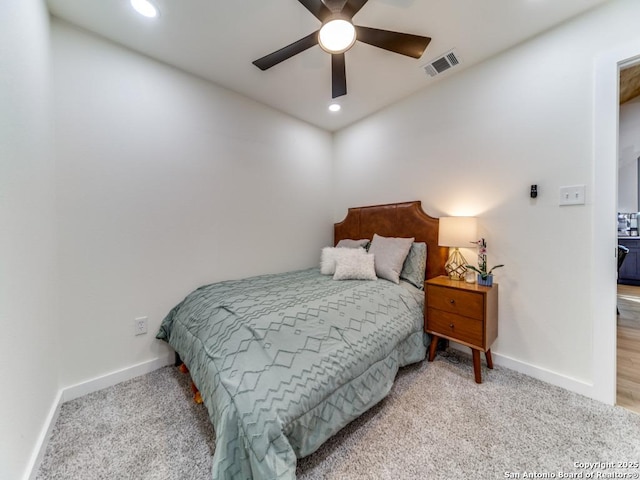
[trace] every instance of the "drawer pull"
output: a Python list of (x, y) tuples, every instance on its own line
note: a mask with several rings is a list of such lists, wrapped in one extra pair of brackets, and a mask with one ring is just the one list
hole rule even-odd
[(450, 299), (449, 302), (450, 304), (454, 304), (455, 302), (455, 300), (454, 299)]
[(452, 330), (454, 328), (454, 324), (452, 322), (450, 325), (449, 323), (449, 326)]

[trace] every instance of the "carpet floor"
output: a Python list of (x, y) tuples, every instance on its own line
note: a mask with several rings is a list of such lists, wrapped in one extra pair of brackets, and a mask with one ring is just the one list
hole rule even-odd
[[(483, 369), (483, 384), (475, 385), (470, 357), (455, 351), (437, 355), (433, 363), (424, 362), (402, 369), (389, 396), (361, 417), (348, 425), (313, 454), (298, 461), (297, 478), (301, 480), (330, 479), (351, 480), (390, 479), (597, 478), (640, 478), (640, 416), (625, 409), (606, 405), (499, 366), (492, 370)], [(166, 367), (149, 374), (63, 404), (36, 479), (63, 479), (67, 480), (122, 479), (202, 480), (211, 478), (211, 457), (214, 451), (215, 435), (204, 406), (193, 403), (188, 378), (172, 367)]]

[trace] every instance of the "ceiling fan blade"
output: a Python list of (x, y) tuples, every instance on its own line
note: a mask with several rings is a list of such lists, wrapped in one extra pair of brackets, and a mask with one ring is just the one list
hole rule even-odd
[(345, 53), (331, 54), (332, 62), (332, 98), (336, 98), (344, 95), (347, 93), (346, 78), (345, 57)]
[(372, 28), (368, 27), (356, 26), (357, 40), (386, 50), (415, 58), (420, 58), (431, 40), (431, 38), (427, 37)]
[(356, 15), (362, 7), (366, 4), (368, 0), (347, 0), (341, 12), (350, 18)]
[(303, 6), (317, 18), (323, 23), (332, 13), (330, 9), (324, 4), (322, 0), (298, 0)]
[(255, 65), (263, 71), (268, 69), (281, 62), (318, 44), (318, 32), (316, 31), (309, 35), (272, 53), (252, 62)]

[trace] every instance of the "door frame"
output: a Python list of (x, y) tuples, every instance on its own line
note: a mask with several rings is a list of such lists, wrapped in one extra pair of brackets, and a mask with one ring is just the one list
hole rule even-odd
[(594, 110), (594, 156), (593, 183), (594, 187), (592, 243), (593, 255), (591, 290), (593, 313), (593, 397), (611, 405), (616, 404), (617, 348), (616, 299), (617, 213), (618, 173), (619, 75), (620, 69), (638, 63), (640, 59), (640, 41), (636, 41), (597, 56), (595, 61)]

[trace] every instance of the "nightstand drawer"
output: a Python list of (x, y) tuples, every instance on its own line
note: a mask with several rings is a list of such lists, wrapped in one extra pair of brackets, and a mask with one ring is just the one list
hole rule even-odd
[(457, 289), (428, 285), (427, 288), (427, 303), (428, 307), (438, 309), (447, 312), (473, 318), (479, 320), (484, 319), (484, 304), (483, 295)]
[(482, 348), (483, 346), (483, 321), (455, 314), (428, 307), (428, 313), (427, 330), (437, 335), (441, 335), (455, 341), (458, 340)]

